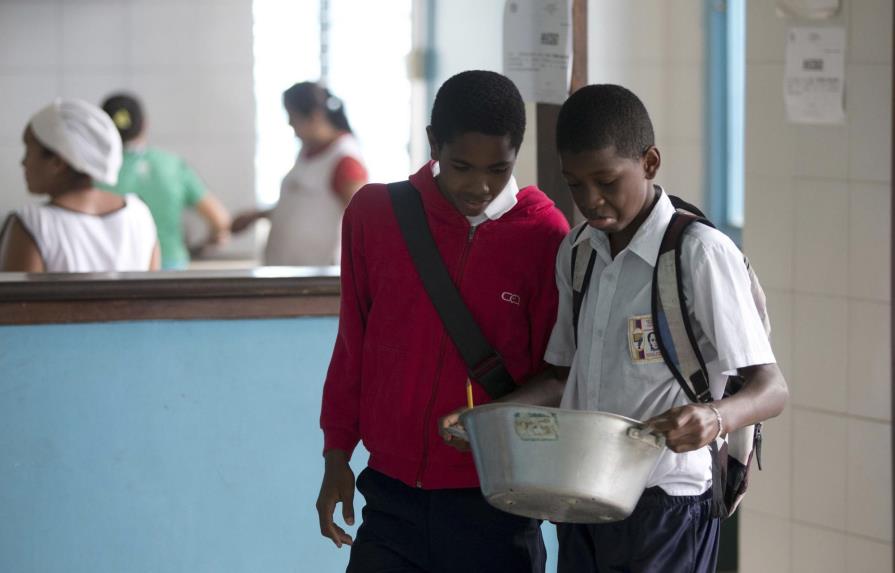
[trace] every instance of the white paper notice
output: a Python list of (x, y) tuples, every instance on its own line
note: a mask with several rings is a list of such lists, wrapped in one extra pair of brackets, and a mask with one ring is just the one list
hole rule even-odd
[(571, 35), (571, 0), (508, 0), (505, 5), (504, 18), (504, 53), (503, 58), (504, 72), (518, 87), (524, 100), (532, 102), (562, 104), (568, 96), (571, 67), (572, 40)]
[(844, 79), (845, 32), (843, 28), (820, 27), (816, 28), (792, 28), (788, 29), (784, 84), (784, 94), (787, 116), (791, 122), (815, 124), (835, 124), (845, 121), (844, 104)]

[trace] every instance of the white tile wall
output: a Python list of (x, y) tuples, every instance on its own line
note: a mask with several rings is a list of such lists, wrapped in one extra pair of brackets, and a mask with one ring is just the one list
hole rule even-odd
[(793, 261), (795, 242), (795, 215), (796, 201), (791, 177), (778, 177), (750, 176), (745, 181), (745, 195), (748, 199), (745, 204), (745, 223), (743, 231), (743, 248), (754, 266), (764, 288), (788, 290), (792, 289), (794, 276)]
[(196, 95), (197, 107), (192, 110), (196, 117), (198, 129), (205, 140), (216, 140), (220, 137), (232, 136), (232, 140), (247, 140), (252, 143), (255, 126), (254, 121), (254, 94), (248, 90), (234, 90), (233, 86), (251, 85), (253, 81), (251, 70), (226, 73), (220, 72), (208, 73), (203, 79)]
[(892, 508), (892, 474), (889, 454), (892, 445), (890, 424), (849, 419), (848, 426), (847, 518), (846, 525), (848, 532), (874, 538), (881, 541), (892, 542), (892, 517), (890, 511), (881, 511), (880, 508)]
[(751, 511), (747, 506), (739, 510), (739, 521), (741, 530), (740, 541), (739, 567), (741, 571), (754, 571), (764, 573), (787, 573), (791, 572), (792, 549), (792, 527), (790, 521), (756, 512)]
[(795, 524), (793, 528), (792, 569), (793, 573), (841, 573), (852, 570), (846, 566), (846, 535), (799, 524)]
[[(771, 338), (773, 351), (779, 366), (788, 380), (792, 378), (793, 364), (794, 295), (790, 292), (765, 288), (765, 293), (767, 298), (768, 310), (771, 321)], [(759, 277), (763, 281), (763, 273), (756, 267)]]
[[(672, 31), (667, 25), (667, 14), (670, 10), (666, 4), (649, 0), (627, 0), (623, 3), (612, 0), (590, 0), (588, 7), (589, 47), (589, 69), (595, 70), (595, 63), (590, 56), (597, 55), (600, 60), (614, 60), (635, 63), (662, 63), (666, 61), (666, 38)], [(687, 1), (688, 13), (693, 9)]]
[(892, 76), (892, 65), (849, 65), (846, 74), (846, 104), (849, 126), (849, 176), (852, 180), (888, 183), (891, 177), (891, 166)]
[[(58, 17), (60, 10), (57, 3), (39, 3), (21, 1), (0, 3), (0, 68), (29, 72), (54, 70), (59, 64), (60, 52), (58, 41), (61, 26)], [(10, 94), (9, 90), (1, 93)]]
[(786, 38), (786, 21), (778, 16), (773, 6), (767, 2), (746, 1), (747, 15), (747, 37), (746, 42), (747, 60), (750, 64), (783, 63), (784, 59)]
[[(0, 1), (0, 94), (4, 94), (0, 112), (0, 160), (7, 162), (0, 166), (0, 215), (27, 202), (19, 166), (21, 132), (31, 114), (60, 94), (97, 103), (110, 92), (124, 89), (136, 93), (145, 102), (150, 143), (182, 154), (219, 193), (226, 206), (254, 204), (254, 124), (252, 30), (252, 0), (48, 0), (40, 1)], [(232, 249), (233, 254), (249, 254), (238, 242)]]
[(203, 103), (199, 97), (203, 78), (184, 70), (167, 70), (163, 72), (142, 72), (136, 71), (132, 73), (132, 90), (139, 95), (145, 106), (147, 131), (153, 142), (160, 145), (163, 139), (198, 140), (199, 116)]
[(683, 140), (697, 143), (702, 142), (705, 110), (703, 104), (705, 87), (703, 83), (703, 71), (700, 65), (685, 65), (665, 66), (664, 77), (666, 81), (662, 95), (662, 109), (666, 116), (663, 127), (665, 131), (659, 134), (679, 140)]
[(891, 368), (890, 353), (891, 345), (890, 304), (850, 300), (848, 310), (848, 414), (885, 420), (891, 420)]
[(848, 332), (845, 327), (848, 323), (848, 301), (844, 298), (796, 293), (794, 301), (793, 346), (793, 366), (788, 379), (791, 386), (791, 404), (843, 413), (847, 412)]
[(796, 152), (793, 173), (798, 176), (819, 177), (844, 180), (848, 178), (849, 166), (849, 143), (848, 130), (846, 126), (794, 126)]
[(848, 291), (848, 277), (842, 270), (848, 268), (848, 230), (849, 196), (847, 182), (828, 179), (799, 179), (794, 180), (796, 199), (796, 215), (794, 277), (797, 288), (806, 292), (833, 295), (846, 295)]
[[(770, 291), (769, 299), (775, 324), (781, 306), (793, 304), (791, 330), (774, 334), (775, 349), (783, 366), (790, 345), (792, 368), (783, 368), (791, 387), (792, 467), (789, 483), (774, 483), (773, 492), (758, 484), (741, 521), (741, 573), (789, 570), (779, 562), (787, 557), (769, 531), (792, 536), (788, 554), (792, 571), (892, 572), (891, 379), (890, 259), (891, 243), (892, 0), (843, 0), (844, 12), (823, 24), (847, 27), (846, 123), (839, 126), (809, 126), (789, 124), (785, 118), (782, 97), (782, 78), (786, 27), (817, 24), (776, 15), (773, 2), (747, 2), (746, 221), (744, 244)], [(791, 518), (774, 508), (782, 492), (791, 492)], [(780, 191), (792, 187), (794, 200), (788, 202)], [(761, 508), (763, 518), (757, 519), (747, 510)], [(786, 482), (787, 478), (776, 474), (772, 481)], [(789, 346), (780, 339), (791, 337)]]
[(793, 448), (792, 413), (788, 411), (776, 418), (763, 423), (762, 470), (758, 471), (757, 467), (753, 467), (753, 471), (750, 477), (749, 492), (744, 501), (744, 507), (771, 516), (787, 519), (791, 517), (792, 494), (791, 489), (793, 469)]
[(122, 3), (63, 3), (59, 4), (61, 9), (61, 23), (62, 67), (68, 71), (119, 69), (127, 65), (128, 57), (129, 7)]
[(227, 3), (203, 3), (199, 5), (199, 11), (203, 25), (196, 30), (198, 41), (196, 56), (198, 65), (210, 67), (234, 67), (251, 70), (253, 63), (253, 54), (252, 35), (246, 33), (244, 22), (252, 22), (252, 9), (251, 2), (243, 1), (236, 1)]
[(892, 548), (890, 544), (882, 543), (852, 536), (848, 536), (846, 542), (846, 554), (849, 571), (872, 573), (891, 573), (893, 569), (892, 558)]
[(87, 72), (71, 72), (67, 70), (61, 73), (59, 77), (59, 92), (61, 96), (82, 99), (95, 104), (100, 104), (104, 98), (113, 92), (117, 92), (123, 90), (132, 91), (129, 81), (122, 79), (121, 73)]
[(44, 105), (48, 104), (59, 93), (60, 85), (58, 76), (54, 73), (30, 73), (8, 74), (0, 72), (0, 91), (3, 95), (3, 104), (0, 108), (0, 143), (10, 145), (19, 145), (22, 141), (22, 134), (31, 115)]
[(703, 148), (700, 144), (672, 142), (666, 144), (661, 141), (657, 141), (657, 145), (660, 150), (662, 162), (656, 181), (670, 193), (677, 196), (698, 206), (704, 206), (703, 183)]
[(844, 531), (847, 517), (846, 506), (847, 469), (845, 456), (848, 443), (847, 421), (844, 417), (793, 409), (793, 516), (796, 520), (823, 527)]
[(746, 85), (746, 98), (745, 169), (747, 175), (791, 177), (796, 154), (795, 135), (787, 126), (782, 98), (783, 64), (757, 64), (749, 66)]
[(197, 33), (203, 20), (198, 3), (194, 1), (179, 3), (159, 3), (148, 0), (136, 0), (130, 10), (130, 25), (131, 29), (130, 42), (131, 65), (137, 69), (162, 69), (166, 70), (188, 68), (198, 64), (198, 51), (201, 36)]
[(700, 0), (676, 0), (673, 4), (673, 8), (667, 10), (663, 18), (667, 23), (668, 32), (665, 36), (664, 56), (671, 62), (677, 64), (682, 63), (700, 65), (705, 59), (705, 34), (696, 28), (703, 25), (703, 15), (704, 3)]
[(886, 184), (850, 182), (849, 229), (849, 255), (848, 260), (849, 296), (862, 299), (869, 299), (882, 302), (889, 302), (891, 295), (891, 279), (890, 242), (891, 232), (890, 209), (891, 203), (890, 186)]
[(893, 4), (891, 0), (852, 0), (846, 4), (850, 13), (850, 24), (848, 38), (848, 58), (850, 62), (855, 63), (892, 64), (892, 38)]

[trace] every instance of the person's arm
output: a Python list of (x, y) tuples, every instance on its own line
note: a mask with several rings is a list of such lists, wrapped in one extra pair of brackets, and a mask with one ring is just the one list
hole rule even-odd
[(229, 213), (222, 203), (211, 193), (206, 193), (195, 205), (197, 212), (204, 218), (211, 228), (210, 244), (222, 244), (226, 243), (230, 236), (231, 230), (231, 218)]
[[(543, 370), (529, 378), (514, 391), (491, 402), (492, 403), (516, 403), (552, 407), (559, 407), (570, 369), (565, 367), (548, 364)], [(447, 429), (458, 424), (460, 417), (468, 408), (461, 407), (440, 418), (437, 422), (440, 436), (449, 445), (460, 451), (466, 451), (470, 449), (467, 441), (448, 433)]]
[(160, 246), (158, 242), (155, 243), (152, 253), (149, 267), (149, 271), (156, 271), (160, 270), (161, 266), (161, 261)]
[(717, 409), (721, 419), (721, 430), (725, 433), (775, 417), (783, 411), (788, 395), (787, 383), (775, 361), (765, 329), (752, 297), (751, 284), (741, 253), (728, 239), (724, 239), (708, 245), (697, 242), (685, 243), (684, 268), (689, 268), (692, 282), (685, 281), (685, 300), (692, 301), (691, 315), (715, 350), (722, 372), (735, 372), (744, 378), (744, 387), (733, 396), (712, 402), (711, 406), (703, 404), (690, 404), (674, 408), (647, 421), (648, 425), (665, 434), (668, 447), (676, 452), (692, 451), (708, 445), (719, 432), (718, 418), (712, 408)]
[(7, 272), (45, 272), (45, 265), (37, 245), (17, 216), (12, 215), (0, 238), (0, 270)]
[(333, 192), (342, 200), (343, 204), (347, 206), (353, 196), (361, 187), (367, 183), (368, 177), (367, 171), (363, 164), (354, 157), (346, 156), (341, 159), (335, 168), (332, 181)]
[(273, 209), (268, 209), (266, 210), (251, 210), (238, 213), (233, 219), (230, 229), (231, 232), (235, 234), (244, 231), (261, 218), (270, 218)]
[[(734, 395), (711, 403), (721, 416), (721, 429), (726, 434), (743, 427), (767, 420), (780, 414), (783, 410), (788, 397), (787, 384), (777, 364), (764, 364), (738, 369), (737, 373), (745, 379), (745, 386)], [(667, 446), (673, 451), (680, 453), (699, 449), (707, 445), (719, 434), (718, 417), (708, 404), (689, 404), (674, 408), (647, 421), (647, 425), (665, 434)]]
[(231, 217), (228, 211), (218, 199), (209, 193), (203, 180), (185, 161), (180, 160), (180, 180), (183, 187), (185, 205), (193, 207), (210, 227), (210, 235), (205, 244), (221, 244), (226, 243), (230, 236), (231, 230)]
[(355, 479), (348, 462), (359, 440), (360, 381), (363, 343), (367, 316), (371, 303), (363, 251), (363, 242), (358, 218), (350, 206), (346, 211), (342, 227), (341, 288), (339, 326), (336, 342), (324, 386), (320, 420), (324, 435), (324, 475), (316, 504), (321, 534), (332, 540), (337, 547), (353, 543), (352, 537), (333, 521), (336, 504), (342, 503), (342, 516), (346, 524), (354, 525), (354, 510), (353, 506)]

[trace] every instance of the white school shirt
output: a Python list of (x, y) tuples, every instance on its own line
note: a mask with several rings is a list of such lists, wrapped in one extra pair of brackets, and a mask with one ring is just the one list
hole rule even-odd
[(134, 194), (125, 195), (125, 206), (113, 212), (102, 215), (86, 214), (50, 204), (31, 204), (16, 212), (17, 216), (36, 243), (47, 272), (108, 272), (149, 271), (152, 253), (157, 241), (156, 227), (148, 207)]
[[(574, 228), (560, 246), (556, 266), (559, 301), (558, 317), (544, 358), (548, 363), (571, 368), (561, 405), (565, 408), (612, 412), (643, 421), (676, 406), (691, 403), (651, 342), (651, 281), (662, 237), (674, 211), (668, 196), (657, 187), (661, 197), (628, 246), (612, 260), (608, 235), (589, 226), (576, 238), (581, 226)], [(750, 291), (750, 282), (741, 252), (726, 235), (703, 224), (693, 224), (685, 233), (682, 256), (683, 288), (698, 345), (706, 361), (713, 396), (717, 399), (722, 396), (728, 374), (747, 366), (774, 363), (775, 358)], [(678, 455), (669, 450), (659, 459), (646, 487), (659, 486), (669, 495), (698, 495), (707, 490), (711, 482), (711, 459), (708, 447)], [(574, 343), (571, 277), (571, 253), (574, 245), (589, 240), (597, 254), (591, 281), (583, 299), (579, 320), (579, 345), (577, 351)]]

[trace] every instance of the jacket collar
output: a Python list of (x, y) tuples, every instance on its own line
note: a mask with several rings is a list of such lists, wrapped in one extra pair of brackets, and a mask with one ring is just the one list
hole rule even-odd
[(514, 176), (511, 177), (507, 185), (488, 206), (482, 216), (471, 218), (466, 217), (456, 209), (440, 191), (435, 178), (440, 170), (437, 161), (432, 160), (423, 165), (417, 172), (410, 177), (410, 181), (416, 189), (420, 192), (424, 206), (429, 213), (448, 222), (464, 225), (476, 225), (489, 220), (497, 220), (515, 207), (518, 201), (519, 188)]

